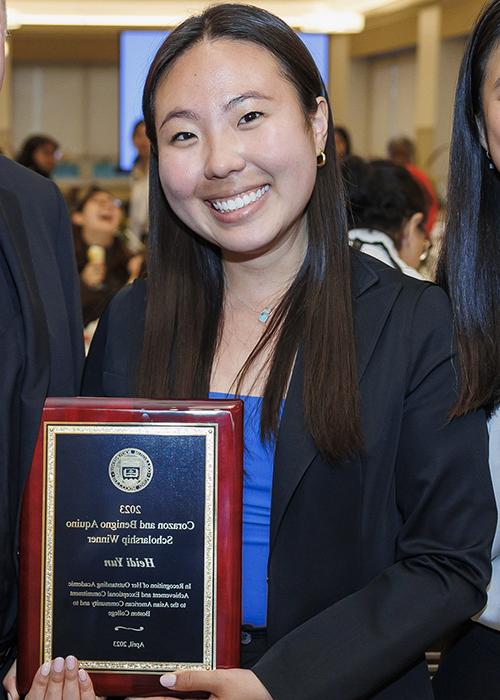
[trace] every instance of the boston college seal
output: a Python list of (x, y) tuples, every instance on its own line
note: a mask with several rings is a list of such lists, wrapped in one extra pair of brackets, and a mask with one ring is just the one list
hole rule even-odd
[(147, 487), (151, 481), (154, 471), (152, 461), (146, 453), (136, 448), (126, 448), (116, 453), (112, 458), (109, 464), (109, 476), (114, 485), (119, 489), (126, 492), (137, 492)]

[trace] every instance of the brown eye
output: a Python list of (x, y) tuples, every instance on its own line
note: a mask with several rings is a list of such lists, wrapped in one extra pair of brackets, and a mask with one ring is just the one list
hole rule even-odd
[(258, 111), (252, 111), (247, 113), (240, 119), (239, 124), (248, 124), (256, 120), (260, 117), (263, 116), (263, 113)]
[(171, 142), (181, 142), (190, 140), (196, 136), (193, 133), (189, 132), (178, 132), (172, 137)]

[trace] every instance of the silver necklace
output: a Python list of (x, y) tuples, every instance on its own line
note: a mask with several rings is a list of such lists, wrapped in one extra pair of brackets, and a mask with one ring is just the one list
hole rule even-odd
[(259, 311), (254, 308), (250, 305), (244, 300), (232, 289), (232, 293), (240, 303), (255, 314), (257, 314), (258, 321), (263, 324), (266, 324), (275, 308), (275, 305), (271, 306), (267, 305)]

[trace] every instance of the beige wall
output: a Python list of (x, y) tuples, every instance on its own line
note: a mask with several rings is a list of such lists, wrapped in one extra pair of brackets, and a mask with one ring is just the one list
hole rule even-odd
[(12, 97), (13, 122), (12, 143), (15, 151), (26, 136), (35, 132), (46, 132), (58, 140), (66, 157), (80, 161), (106, 159), (116, 161), (118, 148), (118, 70), (116, 66), (32, 65), (26, 63), (15, 67), (13, 74)]
[(438, 100), (437, 111), (437, 120), (435, 134), (435, 148), (432, 161), (427, 166), (433, 175), (438, 191), (443, 198), (446, 191), (450, 140), (455, 89), (461, 62), (465, 46), (465, 38), (459, 38), (442, 41), (441, 51)]
[(397, 53), (390, 56), (374, 59), (370, 62), (369, 71), (369, 93), (370, 97), (369, 112), (370, 116), (368, 146), (368, 155), (375, 157), (385, 157), (387, 141), (392, 137), (405, 133), (413, 138), (414, 134), (415, 97), (414, 90), (416, 69), (415, 60), (415, 52), (410, 50)]

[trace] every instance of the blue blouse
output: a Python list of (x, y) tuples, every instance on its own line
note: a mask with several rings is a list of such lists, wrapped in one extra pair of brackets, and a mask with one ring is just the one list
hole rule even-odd
[[(244, 403), (244, 467), (243, 514), (242, 579), (242, 623), (260, 626), (266, 626), (267, 596), (267, 568), (269, 552), (270, 510), (275, 443), (262, 443), (260, 436), (260, 425), (262, 398), (253, 396), (240, 396)], [(234, 398), (234, 396), (210, 391), (209, 398)]]

